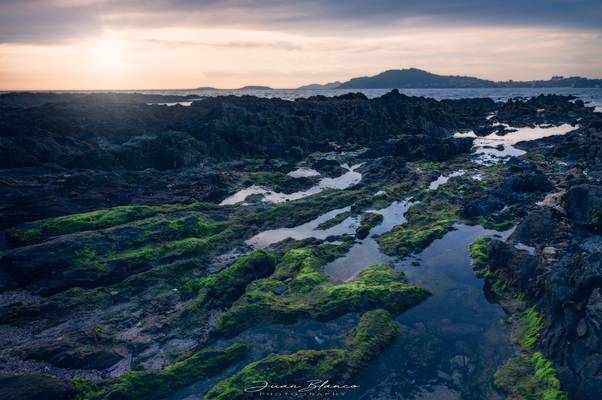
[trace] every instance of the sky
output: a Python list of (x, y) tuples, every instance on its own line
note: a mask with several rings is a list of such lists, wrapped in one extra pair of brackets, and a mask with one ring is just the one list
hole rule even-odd
[(0, 90), (60, 89), (173, 89), (205, 86), (231, 88), (247, 85), (265, 85), (277, 88), (290, 88), (310, 83), (322, 83), (375, 74), (384, 70), (414, 67), (441, 74), (470, 75), (493, 80), (517, 80), (548, 79), (554, 75), (602, 78), (602, 0), (592, 0), (325, 0), (0, 0)]

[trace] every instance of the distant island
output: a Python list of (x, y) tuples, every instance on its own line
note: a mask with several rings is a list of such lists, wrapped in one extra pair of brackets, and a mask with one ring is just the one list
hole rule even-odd
[(466, 76), (439, 75), (415, 68), (396, 70), (388, 70), (373, 76), (353, 78), (336, 86), (314, 84), (302, 86), (297, 89), (315, 89), (319, 88), (338, 89), (381, 89), (404, 88), (521, 88), (563, 87), (592, 88), (602, 87), (602, 79), (590, 79), (582, 77), (571, 77), (555, 76), (548, 80), (522, 81), (495, 81)]
[(249, 85), (247, 85), (235, 90), (272, 90), (274, 89), (268, 86)]
[(217, 88), (208, 86), (204, 86), (198, 87), (192, 90), (205, 90), (210, 91), (231, 90), (272, 90), (274, 89), (268, 86), (251, 85), (247, 85), (239, 88), (229, 89)]
[(327, 89), (334, 89), (338, 88), (343, 84), (339, 81), (334, 81), (336, 82), (332, 82), (324, 84), (310, 84), (301, 86), (296, 89), (300, 90), (306, 90)]

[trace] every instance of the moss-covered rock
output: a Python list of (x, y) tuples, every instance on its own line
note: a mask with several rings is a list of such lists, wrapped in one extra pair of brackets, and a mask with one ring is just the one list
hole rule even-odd
[(323, 382), (327, 380), (332, 384), (352, 386), (352, 379), (367, 366), (368, 362), (380, 355), (399, 333), (399, 328), (397, 324), (385, 310), (380, 309), (367, 312), (363, 315), (358, 324), (350, 333), (346, 339), (348, 345), (347, 349), (331, 349), (318, 351), (306, 350), (289, 355), (272, 355), (248, 365), (240, 372), (229, 378), (218, 383), (207, 393), (204, 399), (219, 400), (253, 399), (257, 397), (259, 392), (255, 389), (263, 384), (261, 383), (294, 385), (298, 388), (281, 389), (283, 394), (294, 392), (298, 394), (299, 388), (306, 388), (313, 381)]
[(353, 211), (349, 210), (349, 211), (342, 212), (334, 217), (322, 223), (317, 226), (317, 229), (324, 230), (328, 229), (337, 225), (344, 221), (346, 219), (353, 216), (355, 214)]
[(76, 400), (148, 400), (168, 398), (178, 390), (197, 381), (214, 375), (236, 362), (244, 358), (247, 348), (241, 344), (234, 344), (224, 350), (202, 350), (188, 358), (173, 364), (161, 370), (149, 372), (145, 371), (132, 371), (120, 377), (99, 385), (94, 384), (83, 381), (76, 381), (79, 391)]
[(548, 361), (541, 352), (537, 351), (530, 354), (522, 354), (511, 359), (496, 371), (494, 383), (507, 394), (507, 398), (511, 400), (521, 400), (525, 399), (542, 400), (566, 400), (567, 396), (562, 390), (555, 369), (549, 360)]
[(411, 207), (406, 214), (407, 223), (395, 226), (392, 230), (380, 236), (376, 239), (380, 247), (386, 254), (393, 255), (404, 256), (421, 250), (425, 248), (436, 239), (443, 237), (453, 226), (456, 208), (447, 204), (433, 204), (431, 208), (423, 203), (417, 203)]
[(469, 250), (471, 257), (473, 269), (475, 269), (479, 273), (487, 268), (488, 253), (489, 249), (490, 238), (483, 237), (476, 240), (469, 245)]
[[(258, 280), (249, 285), (244, 295), (234, 303), (232, 307), (224, 313), (217, 323), (214, 334), (230, 337), (247, 328), (262, 322), (292, 323), (300, 319), (309, 317), (321, 320), (329, 320), (351, 312), (364, 311), (377, 308), (384, 308), (393, 313), (402, 312), (424, 300), (429, 294), (427, 290), (407, 283), (404, 274), (394, 271), (389, 265), (375, 265), (363, 270), (352, 282), (333, 282), (321, 270), (324, 260), (319, 247), (306, 247), (289, 250), (284, 256), (270, 277)], [(277, 290), (283, 286), (287, 287), (286, 291)]]
[(244, 186), (257, 185), (267, 187), (277, 192), (288, 193), (305, 190), (316, 184), (320, 178), (319, 176), (313, 177), (292, 177), (280, 171), (262, 171), (250, 173), (241, 180)]
[(101, 231), (88, 232), (54, 239), (38, 245), (14, 249), (3, 255), (6, 272), (17, 283), (26, 288), (39, 291), (40, 294), (48, 295), (77, 286), (84, 288), (92, 288), (116, 283), (129, 276), (179, 259), (203, 256), (210, 251), (217, 249), (242, 236), (246, 230), (240, 226), (211, 221), (201, 215), (194, 214), (181, 217), (155, 217), (151, 219)]
[(175, 204), (151, 205), (142, 205), (120, 206), (77, 214), (62, 216), (24, 224), (20, 227), (9, 230), (8, 235), (9, 240), (13, 240), (21, 244), (30, 244), (40, 242), (50, 237), (88, 230), (95, 230), (119, 225), (149, 217), (157, 214), (188, 210), (203, 210), (216, 207), (210, 203), (199, 203), (183, 204), (173, 203)]
[(382, 222), (384, 218), (382, 214), (375, 213), (371, 212), (365, 212), (361, 217), (360, 224), (356, 231), (356, 237), (360, 239), (367, 237), (371, 229)]
[(267, 276), (273, 272), (276, 260), (274, 255), (261, 249), (247, 256), (240, 257), (223, 269), (216, 273), (203, 278), (187, 281), (182, 288), (184, 297), (194, 296), (193, 301), (188, 302), (183, 310), (178, 314), (178, 318), (186, 319), (203, 317), (208, 310), (227, 307), (243, 293), (248, 284), (260, 278)]
[(510, 400), (528, 399), (539, 400), (566, 400), (566, 395), (562, 390), (554, 366), (540, 351), (536, 350), (536, 345), (543, 328), (543, 318), (534, 305), (529, 306), (526, 299), (530, 297), (518, 291), (513, 283), (506, 281), (505, 274), (490, 267), (495, 249), (491, 247), (498, 242), (490, 238), (479, 238), (469, 246), (473, 267), (479, 276), (485, 279), (486, 283), (511, 312), (508, 322), (511, 329), (511, 337), (518, 354), (498, 369), (495, 374), (495, 385), (506, 393)]

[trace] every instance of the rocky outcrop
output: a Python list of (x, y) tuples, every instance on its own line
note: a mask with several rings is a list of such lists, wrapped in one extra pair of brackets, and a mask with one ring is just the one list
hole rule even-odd
[(508, 169), (503, 172), (500, 184), (492, 189), (476, 193), (463, 204), (460, 211), (460, 215), (470, 220), (479, 219), (487, 221), (490, 226), (507, 229), (520, 217), (524, 217), (528, 206), (543, 198), (544, 194), (552, 189), (553, 185), (545, 174), (534, 163), (521, 160), (512, 160)]
[(510, 100), (503, 104), (492, 119), (494, 121), (506, 123), (512, 126), (531, 126), (545, 124), (551, 124), (556, 125), (569, 122), (576, 124), (579, 117), (582, 117), (587, 111), (584, 107), (584, 103), (573, 96), (569, 98), (575, 101), (566, 105), (566, 99), (561, 96), (551, 95), (540, 95), (526, 100), (520, 99)]
[[(602, 210), (602, 191), (600, 185), (600, 160), (597, 156), (600, 146), (600, 126), (595, 120), (578, 131), (561, 138), (549, 138), (530, 145), (530, 151), (542, 154), (549, 158), (545, 160), (547, 180), (554, 181), (555, 190), (548, 194), (540, 206), (533, 207), (517, 227), (507, 243), (493, 241), (489, 258), (494, 269), (500, 273), (505, 283), (518, 292), (529, 296), (544, 316), (544, 325), (536, 345), (553, 362), (563, 388), (571, 399), (582, 400), (597, 398), (602, 396), (602, 282), (602, 240), (599, 215)], [(526, 253), (518, 244), (532, 246), (533, 256)], [(528, 191), (539, 184), (517, 185)], [(556, 166), (558, 161), (568, 160), (570, 164), (561, 164), (560, 170)], [(512, 180), (507, 189), (515, 186)]]
[(499, 240), (492, 240), (489, 244), (487, 263), (490, 272), (497, 275), (504, 283), (510, 287), (512, 291), (525, 294), (532, 298), (537, 297), (538, 287), (537, 288), (538, 266), (537, 258), (524, 251), (519, 251), (512, 245)]
[(580, 184), (571, 187), (563, 198), (568, 215), (576, 226), (598, 233), (602, 232), (602, 185)]
[[(22, 400), (63, 400), (72, 399), (76, 392), (75, 387), (71, 382), (61, 379), (45, 375), (23, 374), (25, 375), (5, 376), (0, 375), (0, 397), (5, 399)], [(29, 389), (26, 391), (22, 390), (25, 388)]]
[(243, 96), (228, 96), (202, 99), (187, 107), (146, 104), (158, 101), (182, 101), (186, 98), (161, 99), (155, 96), (116, 94), (0, 94), (0, 181), (4, 189), (0, 195), (0, 227), (12, 226), (20, 222), (126, 204), (154, 204), (200, 200), (214, 200), (225, 196), (232, 184), (229, 162), (249, 157), (279, 159), (294, 162), (313, 152), (367, 146), (384, 155), (414, 159), (424, 158), (442, 160), (471, 149), (471, 141), (450, 138), (449, 134), (456, 129), (468, 129), (486, 122), (485, 115), (497, 106), (491, 99), (477, 99), (444, 101), (406, 96), (394, 91), (380, 98), (370, 99), (361, 94), (349, 94), (332, 98), (319, 96), (291, 101)]

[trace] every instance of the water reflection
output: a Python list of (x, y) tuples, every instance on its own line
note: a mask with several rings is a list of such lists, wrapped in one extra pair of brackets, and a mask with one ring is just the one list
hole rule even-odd
[(391, 262), (393, 258), (381, 252), (377, 243), (371, 236), (379, 235), (389, 231), (396, 225), (406, 223), (405, 214), (412, 204), (408, 199), (400, 202), (396, 201), (392, 203), (387, 207), (382, 209), (367, 211), (383, 215), (383, 221), (379, 224), (371, 229), (367, 237), (353, 245), (346, 255), (335, 260), (329, 263), (324, 266), (324, 272), (331, 277), (337, 280), (346, 281), (350, 280), (361, 271), (367, 267), (374, 264)]
[(461, 176), (463, 175), (467, 172), (463, 170), (459, 170), (448, 175), (443, 175), (439, 176), (436, 180), (430, 183), (428, 189), (431, 190), (435, 190), (440, 186), (448, 182), (450, 178)]
[(261, 232), (244, 242), (254, 248), (264, 248), (288, 238), (299, 240), (307, 239), (311, 237), (323, 240), (330, 236), (335, 236), (347, 234), (354, 234), (358, 224), (358, 217), (349, 217), (338, 224), (327, 229), (318, 229), (319, 225), (341, 214), (350, 210), (350, 206), (339, 209), (335, 209), (321, 215), (317, 218), (304, 224), (295, 227), (274, 229)]
[(310, 168), (304, 167), (300, 167), (295, 170), (289, 172), (287, 175), (294, 178), (309, 177), (319, 176), (320, 174), (317, 170)]
[(477, 157), (476, 162), (481, 164), (494, 163), (507, 159), (509, 157), (522, 156), (526, 152), (513, 146), (519, 142), (535, 140), (551, 136), (563, 135), (580, 127), (568, 124), (564, 124), (557, 126), (540, 126), (515, 128), (505, 124), (502, 124), (507, 130), (516, 130), (501, 136), (495, 133), (482, 137), (477, 137), (473, 131), (455, 133), (454, 137), (471, 137), (475, 138), (474, 143), (475, 153)]
[[(402, 314), (396, 319), (404, 325), (403, 333), (385, 353), (371, 365), (358, 381), (362, 391), (348, 397), (353, 399), (394, 398), (406, 398), (413, 396), (418, 399), (445, 398), (481, 399), (486, 398), (495, 398), (492, 381), (495, 369), (513, 354), (513, 348), (502, 322), (505, 316), (500, 306), (488, 303), (483, 291), (483, 283), (472, 271), (468, 249), (469, 244), (481, 236), (498, 234), (504, 240), (512, 231), (498, 232), (476, 226), (456, 225), (455, 229), (430, 245), (416, 259), (397, 263), (396, 267), (405, 273), (409, 281), (425, 287), (431, 291), (432, 296), (419, 305)], [(444, 397), (432, 397), (434, 392)], [(418, 261), (419, 266), (414, 266), (412, 261)]]
[(268, 324), (251, 328), (231, 339), (217, 341), (211, 348), (225, 348), (234, 343), (244, 343), (249, 347), (245, 360), (231, 367), (209, 379), (202, 380), (181, 390), (173, 396), (171, 400), (200, 400), (211, 387), (221, 380), (236, 373), (249, 363), (267, 356), (272, 353), (283, 354), (290, 354), (300, 350), (318, 350), (344, 347), (343, 339), (356, 324), (360, 316), (356, 314), (349, 314), (340, 318), (326, 322), (320, 322), (313, 320), (302, 320), (290, 325)]
[[(262, 201), (268, 203), (279, 203), (296, 200), (319, 193), (326, 189), (344, 190), (357, 184), (361, 181), (362, 174), (356, 171), (362, 164), (357, 164), (350, 167), (348, 164), (342, 164), (341, 167), (348, 171), (338, 177), (332, 178), (326, 177), (320, 180), (318, 184), (305, 191), (301, 191), (288, 194), (272, 191), (257, 185), (253, 185), (247, 188), (241, 190), (223, 200), (219, 205), (232, 205), (244, 202), (250, 195), (263, 195)], [(308, 168), (305, 173), (310, 170)]]

